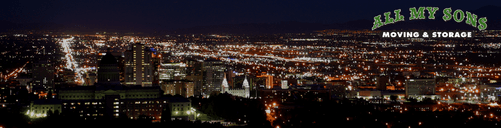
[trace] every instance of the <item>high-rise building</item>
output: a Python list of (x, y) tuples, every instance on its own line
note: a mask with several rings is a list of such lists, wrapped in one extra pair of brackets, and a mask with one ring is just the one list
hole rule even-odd
[(152, 68), (153, 72), (153, 79), (152, 84), (155, 85), (159, 85), (159, 74), (160, 76), (159, 70), (161, 62), (161, 54), (156, 54), (155, 51), (153, 56), (152, 54), (152, 62), (153, 66), (152, 64), (153, 70)]
[(405, 81), (406, 83), (405, 88), (406, 96), (421, 95), (434, 95), (435, 93), (436, 83), (435, 79), (406, 79)]
[(218, 92), (221, 90), (221, 86), (223, 82), (224, 74), (225, 70), (225, 66), (223, 62), (218, 60), (205, 60), (203, 64), (204, 74), (204, 83), (202, 87), (204, 91), (204, 96), (208, 96), (209, 95), (213, 92)]
[(264, 73), (260, 73), (262, 74), (257, 76), (258, 77), (264, 77), (265, 79), (265, 87), (266, 85), (265, 89), (269, 89), (273, 88), (274, 84), (273, 83), (274, 79), (273, 81), (273, 76), (266, 74), (263, 72)]
[(185, 79), (186, 75), (185, 71), (186, 65), (187, 64), (181, 63), (162, 63), (164, 64), (160, 64), (160, 67), (158, 72), (159, 74), (159, 80), (178, 80)]
[(194, 87), (194, 96), (202, 96), (203, 90), (204, 77), (203, 70), (203, 64), (202, 66), (203, 61), (196, 60), (192, 59), (188, 59), (186, 62), (185, 72), (186, 74), (186, 79), (192, 81), (193, 81)]
[[(26, 112), (32, 117), (44, 117), (48, 112), (57, 110), (62, 113), (66, 113), (70, 115), (77, 115), (86, 120), (91, 120), (112, 119), (122, 117), (126, 117), (132, 119), (139, 119), (143, 116), (156, 122), (160, 120), (163, 109), (171, 110), (171, 118), (180, 119), (193, 120), (195, 116), (195, 112), (191, 109), (191, 101), (182, 97), (175, 97), (162, 96), (162, 91), (159, 86), (141, 87), (140, 85), (134, 86), (122, 86), (118, 80), (118, 68), (116, 60), (112, 55), (107, 53), (99, 62), (98, 73), (98, 83), (94, 86), (80, 86), (60, 88), (57, 90), (58, 102), (46, 100), (43, 102), (33, 102), (30, 106), (30, 111)], [(171, 89), (175, 91), (180, 91), (175, 93), (188, 97), (192, 95), (192, 87), (188, 81), (184, 81), (186, 86), (180, 86), (175, 82)], [(117, 86), (113, 84), (118, 83)]]
[(153, 77), (154, 77), (153, 73), (152, 52), (149, 48), (146, 48), (143, 44), (137, 43), (136, 43), (132, 45), (131, 49), (126, 51), (125, 54), (125, 84), (129, 86), (132, 85), (150, 86), (152, 85)]
[(55, 69), (53, 64), (51, 62), (47, 61), (38, 61), (40, 62), (33, 63), (32, 78), (33, 76), (33, 86), (44, 86), (47, 88), (54, 88), (54, 78), (55, 74), (54, 73)]

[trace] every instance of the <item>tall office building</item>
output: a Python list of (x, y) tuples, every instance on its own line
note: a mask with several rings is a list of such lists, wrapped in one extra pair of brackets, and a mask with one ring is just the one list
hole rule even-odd
[(139, 43), (136, 43), (132, 45), (130, 49), (125, 52), (125, 84), (129, 86), (133, 85), (150, 86), (152, 85), (153, 77), (154, 77), (153, 73), (152, 52), (150, 49)]
[[(50, 110), (58, 110), (69, 115), (77, 115), (86, 120), (93, 120), (112, 119), (122, 117), (126, 117), (132, 119), (138, 119), (145, 116), (155, 122), (160, 121), (162, 110), (167, 108), (171, 109), (171, 118), (179, 119), (194, 120), (195, 113), (191, 109), (190, 102), (187, 98), (169, 97), (163, 97), (158, 86), (145, 87), (137, 86), (122, 86), (118, 80), (118, 65), (116, 60), (111, 54), (107, 53), (99, 63), (98, 77), (100, 82), (94, 86), (81, 86), (61, 88), (56, 91), (58, 99), (44, 100), (45, 102), (41, 102), (35, 101), (30, 104), (30, 109), (31, 117), (39, 117), (46, 114)], [(180, 94), (186, 97), (193, 95), (192, 91), (192, 86), (189, 81), (181, 81), (187, 85), (183, 86), (175, 81), (169, 89), (176, 94)]]
[(182, 63), (161, 63), (158, 71), (159, 75), (159, 80), (181, 80), (186, 78), (186, 64)]
[(153, 70), (152, 68), (153, 72), (153, 76), (152, 80), (153, 78), (152, 84), (155, 85), (159, 85), (159, 70), (161, 62), (161, 54), (155, 54), (155, 51), (153, 51), (154, 55), (152, 55), (152, 62), (153, 66), (152, 64)]
[(221, 89), (221, 84), (222, 86), (225, 70), (225, 66), (223, 62), (218, 60), (205, 60), (203, 64), (205, 65), (203, 66), (204, 72), (204, 84), (202, 88), (206, 91), (204, 91), (205, 96), (207, 96), (211, 94), (213, 92), (219, 92)]
[(203, 70), (203, 61), (199, 60), (192, 59), (188, 59), (186, 62), (186, 69), (185, 71), (187, 80), (193, 81), (194, 87), (194, 96), (202, 96), (203, 90), (204, 77)]

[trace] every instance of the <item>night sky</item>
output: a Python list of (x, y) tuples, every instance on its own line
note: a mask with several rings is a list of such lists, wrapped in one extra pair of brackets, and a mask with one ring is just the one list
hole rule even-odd
[(339, 23), (362, 19), (370, 20), (377, 15), (381, 15), (385, 12), (400, 8), (404, 11), (408, 11), (408, 7), (431, 6), (439, 7), (441, 12), (443, 8), (450, 7), (467, 11), (472, 11), (487, 5), (501, 6), (501, 1), (496, 0), (484, 1), (477, 0), (462, 2), (446, 2), (435, 0), (417, 0), (405, 1), (403, 0), (384, 2), (374, 0), (368, 1), (360, 1), (350, 0), (340, 1), (334, 0), (318, 1), (296, 0), (185, 0), (173, 1), (169, 0), (155, 1), (117, 0), (87, 0), (83, 1), (57, 0), (44, 1), (36, 0), (20, 0), (18, 1), (2, 1), (0, 5), (0, 21), (16, 23), (20, 24), (25, 23), (51, 23), (72, 26), (80, 26), (102, 28), (117, 28), (126, 26), (132, 28), (155, 29), (173, 29), (186, 28), (200, 26), (230, 24), (255, 23), (274, 23), (286, 21), (292, 21), (329, 24), (330, 23)]

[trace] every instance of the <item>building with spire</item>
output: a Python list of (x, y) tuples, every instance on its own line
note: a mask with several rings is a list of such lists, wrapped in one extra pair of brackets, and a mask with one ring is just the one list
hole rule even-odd
[(234, 96), (244, 97), (245, 98), (249, 98), (250, 96), (250, 88), (249, 83), (246, 76), (242, 84), (242, 88), (237, 89), (235, 88), (230, 88), (227, 81), (226, 74), (224, 74), (224, 77), (221, 90), (221, 93), (226, 93), (230, 94)]
[(229, 87), (226, 76), (226, 74), (224, 74), (224, 76), (222, 86), (222, 93), (224, 93), (228, 91)]

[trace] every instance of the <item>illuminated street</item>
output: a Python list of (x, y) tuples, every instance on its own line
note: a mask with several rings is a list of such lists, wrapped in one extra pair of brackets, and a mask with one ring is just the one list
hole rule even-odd
[(85, 79), (83, 79), (83, 75), (91, 68), (89, 67), (86, 68), (79, 66), (79, 64), (73, 56), (74, 53), (72, 47), (72, 43), (74, 43), (74, 37), (71, 38), (64, 38), (59, 40), (58, 42), (61, 46), (62, 49), (61, 49), (65, 54), (65, 59), (66, 65), (65, 63), (64, 68), (68, 69), (75, 72), (76, 76), (75, 77), (75, 82), (81, 85), (81, 84), (85, 83)]

